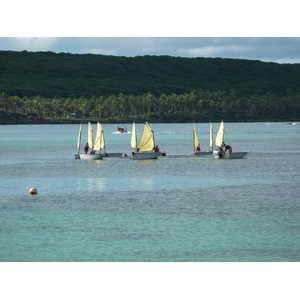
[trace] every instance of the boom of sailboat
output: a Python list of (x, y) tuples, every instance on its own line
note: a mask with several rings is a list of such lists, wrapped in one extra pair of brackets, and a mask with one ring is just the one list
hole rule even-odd
[[(74, 155), (76, 159), (91, 160), (97, 160), (109, 157), (125, 157), (134, 160), (144, 160), (155, 159), (166, 156), (166, 152), (162, 152), (155, 143), (154, 133), (147, 121), (144, 124), (142, 135), (138, 144), (137, 139), (136, 125), (133, 121), (131, 136), (130, 147), (134, 149), (129, 157), (128, 155), (118, 152), (107, 152), (105, 142), (103, 129), (101, 123), (97, 122), (97, 128), (95, 138), (93, 140), (93, 130), (92, 125), (89, 121), (87, 133), (88, 141), (83, 148), (84, 152), (80, 154), (82, 134), (82, 124), (80, 124), (77, 142), (77, 147), (78, 153)], [(209, 149), (203, 150), (201, 148), (203, 143), (199, 141), (197, 134), (196, 125), (193, 126), (193, 145), (194, 151), (190, 153), (195, 156), (200, 156), (213, 157), (219, 159), (229, 159), (242, 158), (246, 156), (247, 151), (234, 152), (231, 146), (225, 144), (224, 140), (225, 130), (224, 122), (222, 121), (218, 130), (215, 141), (213, 141), (213, 129), (211, 121), (209, 124)], [(218, 147), (214, 150), (214, 145)]]

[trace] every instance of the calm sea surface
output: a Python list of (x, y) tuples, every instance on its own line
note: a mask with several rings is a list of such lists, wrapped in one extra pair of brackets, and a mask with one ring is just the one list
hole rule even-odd
[[(134, 161), (124, 158), (108, 158), (101, 161), (74, 160), (79, 125), (0, 125), (0, 261), (5, 262), (101, 262), (237, 262), (300, 262), (300, 150), (300, 125), (288, 123), (225, 123), (225, 141), (237, 151), (248, 150), (247, 158), (234, 160), (217, 160), (210, 157), (195, 157), (189, 153), (193, 151), (192, 140), (193, 124), (150, 124), (155, 134), (156, 142), (162, 151), (167, 151), (167, 156), (151, 161)], [(107, 152), (120, 152), (131, 154), (130, 134), (116, 134), (117, 125), (103, 124)], [(202, 150), (209, 149), (209, 124), (196, 124)], [(87, 125), (84, 123), (82, 144), (87, 141)], [(29, 195), (30, 187), (38, 188), (38, 195)], [(143, 124), (137, 124), (138, 139), (141, 135)], [(214, 132), (217, 132), (219, 124), (213, 123)], [(132, 124), (124, 124), (131, 131)]]

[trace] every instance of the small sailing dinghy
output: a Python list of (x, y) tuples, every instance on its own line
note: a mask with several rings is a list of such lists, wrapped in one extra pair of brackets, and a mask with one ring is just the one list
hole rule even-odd
[(103, 151), (103, 155), (106, 157), (121, 157), (123, 153), (119, 152), (106, 152), (106, 148), (104, 135), (104, 131), (103, 131), (101, 123), (98, 122), (97, 125), (97, 132), (99, 131), (100, 133), (98, 139), (99, 140), (96, 140), (95, 144), (98, 151)]
[[(237, 159), (242, 158), (247, 155), (247, 151), (235, 152), (233, 152), (230, 146), (224, 144), (224, 139), (225, 131), (224, 122), (222, 121), (219, 128), (216, 138), (215, 143), (215, 145), (219, 147), (219, 150), (213, 150), (213, 157), (219, 159)], [(225, 149), (223, 148), (224, 146), (225, 148)]]
[(131, 147), (135, 149), (137, 151), (132, 152), (131, 159), (138, 160), (157, 159), (159, 155), (160, 156), (166, 156), (165, 152), (161, 153), (156, 145), (155, 146), (154, 134), (152, 130), (148, 124), (148, 122), (145, 122), (143, 131), (141, 139), (138, 146), (137, 145), (136, 125), (133, 122), (132, 134), (131, 143)]
[[(200, 144), (197, 135), (195, 124), (194, 123), (193, 135), (193, 139), (194, 151), (195, 152), (191, 153), (197, 156), (204, 156), (211, 155), (213, 154), (213, 150), (210, 150), (205, 151), (201, 151), (200, 146)], [(212, 129), (212, 125), (210, 122), (210, 147), (213, 149), (213, 145), (212, 138), (213, 133)]]
[[(96, 142), (94, 146), (93, 141), (93, 131), (91, 123), (89, 121), (88, 126), (88, 147), (92, 149), (92, 151), (82, 154), (80, 154), (80, 148), (82, 133), (82, 123), (80, 126), (78, 137), (77, 147), (78, 151), (78, 154), (75, 154), (75, 159), (92, 160), (96, 160), (103, 159), (104, 156), (106, 156), (102, 153), (96, 153), (98, 150), (97, 146), (98, 147), (97, 143), (100, 138), (100, 134), (99, 130), (97, 130), (96, 137)], [(95, 147), (96, 145), (96, 149)]]

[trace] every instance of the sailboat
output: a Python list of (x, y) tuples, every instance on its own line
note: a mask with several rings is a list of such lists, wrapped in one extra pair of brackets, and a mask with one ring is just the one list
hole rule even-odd
[[(99, 151), (93, 147), (95, 146), (93, 143), (93, 131), (91, 123), (89, 121), (88, 126), (88, 144), (90, 149), (91, 147), (92, 151), (89, 153), (85, 154), (80, 154), (80, 148), (82, 133), (82, 123), (80, 126), (78, 135), (78, 139), (77, 144), (78, 154), (75, 154), (75, 159), (94, 160), (96, 160), (103, 159), (104, 155), (103, 153), (95, 153), (95, 151)], [(95, 145), (97, 143), (100, 134), (98, 130), (97, 129), (96, 137), (96, 141)]]
[[(213, 151), (214, 150), (201, 151), (200, 148), (200, 144), (197, 136), (196, 127), (194, 123), (193, 136), (193, 140), (194, 150), (193, 154), (199, 156), (203, 156), (212, 155)], [(210, 148), (211, 146), (213, 150), (213, 145), (212, 138), (213, 134), (212, 129), (212, 125), (210, 122)], [(198, 149), (200, 150), (197, 150)]]
[(133, 124), (132, 133), (131, 143), (131, 147), (135, 149), (137, 151), (132, 152), (132, 154), (131, 158), (135, 160), (157, 159), (158, 156), (165, 156), (166, 154), (161, 152), (158, 150), (154, 150), (155, 148), (154, 134), (152, 130), (148, 124), (148, 122), (145, 122), (143, 131), (141, 139), (138, 145), (137, 144), (136, 126), (134, 122)]
[(94, 150), (99, 151), (103, 151), (103, 155), (106, 157), (121, 157), (123, 153), (119, 152), (106, 152), (106, 148), (104, 134), (101, 123), (98, 122), (97, 124), (97, 128), (96, 141), (94, 146)]
[(80, 124), (79, 133), (78, 133), (77, 148), (78, 152), (79, 153), (75, 154), (75, 159), (80, 159), (80, 147), (82, 132), (82, 124)]
[(222, 121), (219, 128), (216, 138), (215, 143), (215, 145), (219, 147), (219, 150), (213, 150), (213, 154), (214, 158), (221, 159), (235, 159), (242, 158), (247, 155), (247, 151), (235, 152), (231, 152), (233, 151), (229, 149), (227, 151), (225, 146), (225, 149), (223, 149), (224, 143), (224, 139), (225, 131), (224, 122)]

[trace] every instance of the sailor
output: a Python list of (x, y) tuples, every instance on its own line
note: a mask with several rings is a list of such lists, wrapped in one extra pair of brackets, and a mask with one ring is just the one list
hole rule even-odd
[(225, 152), (231, 154), (232, 152), (232, 147), (229, 145), (225, 145)]
[(201, 150), (199, 143), (198, 144), (196, 148), (196, 152), (200, 152)]
[(85, 155), (86, 153), (87, 155), (89, 148), (89, 146), (87, 142), (84, 148)]

